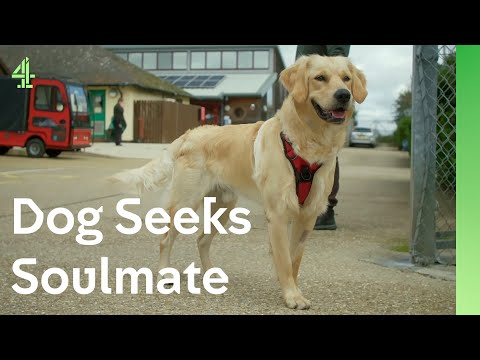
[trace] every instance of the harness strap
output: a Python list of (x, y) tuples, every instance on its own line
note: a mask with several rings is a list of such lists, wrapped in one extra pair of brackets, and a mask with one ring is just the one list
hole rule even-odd
[(323, 164), (316, 164), (312, 165), (302, 158), (298, 156), (295, 152), (291, 143), (282, 131), (280, 134), (284, 150), (284, 154), (289, 161), (292, 166), (294, 172), (296, 185), (296, 192), (300, 205), (303, 205), (305, 201), (309, 194), (315, 173)]

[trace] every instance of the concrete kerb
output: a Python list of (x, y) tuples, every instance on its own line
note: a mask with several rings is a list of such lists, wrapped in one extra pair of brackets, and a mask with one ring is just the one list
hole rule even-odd
[(81, 150), (86, 154), (93, 155), (97, 155), (116, 158), (125, 158), (148, 159), (152, 159), (158, 157), (161, 153), (169, 144), (156, 144), (134, 143), (122, 143), (122, 146), (117, 146), (112, 143), (94, 143), (91, 147)]
[[(95, 143), (90, 147), (81, 150), (81, 153), (91, 156), (97, 156), (109, 158), (124, 158), (147, 159), (152, 159), (158, 157), (160, 154), (169, 144), (154, 144), (132, 143), (122, 143), (122, 146), (116, 146), (112, 143)], [(9, 154), (23, 156), (27, 156), (25, 148), (15, 147), (10, 150)]]

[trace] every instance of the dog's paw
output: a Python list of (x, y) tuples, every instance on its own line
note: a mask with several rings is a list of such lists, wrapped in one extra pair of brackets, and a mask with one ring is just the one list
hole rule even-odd
[(301, 294), (302, 293), (296, 292), (298, 293), (291, 293), (285, 296), (285, 300), (287, 307), (291, 309), (306, 310), (310, 308), (310, 301), (304, 298)]

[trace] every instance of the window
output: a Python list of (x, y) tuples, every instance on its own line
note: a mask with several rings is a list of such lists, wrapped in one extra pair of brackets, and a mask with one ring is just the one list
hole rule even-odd
[(238, 54), (238, 68), (241, 69), (251, 69), (253, 66), (253, 52), (251, 51), (239, 51)]
[(125, 60), (128, 60), (128, 54), (126, 53), (116, 53), (116, 55)]
[(220, 69), (221, 65), (221, 53), (219, 52), (207, 52), (207, 69)]
[(139, 67), (143, 66), (142, 65), (142, 53), (129, 53), (128, 57), (128, 61), (133, 64)]
[(245, 112), (243, 108), (241, 107), (237, 107), (234, 111), (235, 116), (238, 118), (242, 118), (245, 114)]
[(234, 51), (226, 51), (222, 53), (222, 68), (225, 69), (235, 69), (237, 66), (237, 53)]
[(159, 53), (158, 54), (158, 68), (161, 69), (172, 69), (172, 53), (170, 52), (161, 52)]
[(267, 51), (255, 51), (254, 54), (254, 68), (259, 69), (264, 69), (269, 68), (269, 52)]
[[(58, 87), (54, 86), (37, 86), (35, 94), (35, 106), (34, 104), (36, 110), (47, 111), (57, 111), (57, 104), (63, 104), (61, 93)], [(63, 112), (63, 106), (61, 110)]]
[(94, 114), (103, 114), (104, 112), (103, 97), (99, 95), (97, 95), (93, 97), (93, 110)]
[(191, 55), (191, 69), (205, 69), (205, 52), (192, 52)]
[(70, 104), (73, 112), (77, 112), (86, 113), (88, 112), (88, 106), (86, 94), (84, 88), (80, 86), (76, 85), (72, 85), (68, 84), (67, 87), (67, 95), (70, 100)]
[(144, 53), (143, 56), (143, 69), (156, 69), (157, 67), (157, 54), (155, 53)]
[(187, 67), (187, 53), (185, 52), (174, 52), (173, 55), (173, 69), (186, 69)]

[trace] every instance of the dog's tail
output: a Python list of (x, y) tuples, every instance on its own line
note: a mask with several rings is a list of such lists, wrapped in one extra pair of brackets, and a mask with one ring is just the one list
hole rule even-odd
[(120, 182), (128, 186), (124, 190), (127, 192), (135, 192), (139, 195), (141, 195), (146, 191), (154, 191), (165, 190), (170, 185), (173, 173), (173, 160), (171, 152), (167, 149), (165, 149), (162, 155), (142, 167), (121, 172), (113, 175), (106, 180), (108, 180), (113, 183)]

